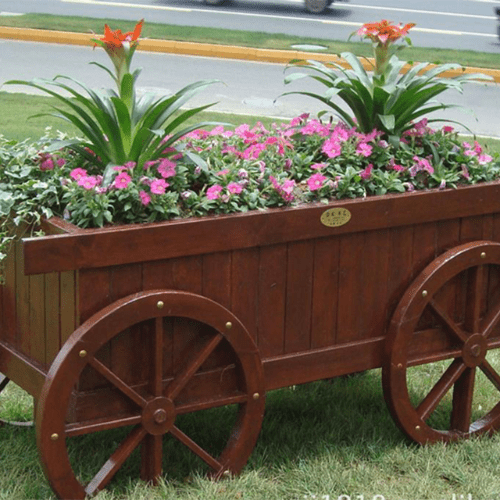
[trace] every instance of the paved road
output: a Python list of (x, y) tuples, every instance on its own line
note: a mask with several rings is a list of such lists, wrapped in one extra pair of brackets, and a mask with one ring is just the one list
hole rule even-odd
[[(283, 74), (284, 66), (276, 64), (249, 62), (155, 53), (136, 52), (134, 67), (144, 67), (138, 82), (141, 91), (154, 91), (162, 94), (171, 93), (196, 80), (208, 78), (217, 78), (224, 82), (213, 87), (211, 91), (191, 102), (191, 105), (219, 101), (215, 108), (219, 111), (290, 118), (305, 112), (315, 113), (323, 107), (313, 99), (299, 96), (286, 96), (275, 102), (276, 98), (286, 90), (283, 84)], [(110, 86), (110, 79), (101, 69), (87, 63), (94, 60), (107, 63), (104, 52), (86, 47), (71, 46), (0, 40), (0, 85), (10, 79), (30, 79), (36, 77), (51, 78), (58, 74), (66, 74), (95, 87)], [(500, 137), (500, 114), (497, 109), (500, 98), (500, 86), (495, 84), (468, 84), (463, 95), (454, 92), (444, 96), (443, 101), (460, 104), (475, 111), (475, 116), (455, 110), (448, 112), (445, 117), (462, 121), (477, 134)], [(0, 90), (17, 91), (26, 91), (26, 87), (4, 86)], [(316, 88), (311, 84), (310, 90)]]
[(200, 0), (1, 0), (0, 11), (21, 13), (32, 12), (99, 17), (105, 19), (113, 18), (137, 20), (143, 17), (147, 20), (184, 26), (206, 26), (290, 34), (297, 36), (311, 36), (316, 38), (344, 40), (362, 23), (386, 18), (398, 22), (414, 22), (418, 24), (412, 34), (412, 40), (416, 46), (431, 47), (457, 48), (500, 53), (500, 44), (497, 37), (497, 22), (492, 8), (500, 4), (500, 0), (421, 0), (417, 3), (413, 0), (342, 0), (334, 2), (329, 10), (323, 15), (312, 15), (304, 11), (303, 0), (229, 0), (225, 6), (208, 7)]

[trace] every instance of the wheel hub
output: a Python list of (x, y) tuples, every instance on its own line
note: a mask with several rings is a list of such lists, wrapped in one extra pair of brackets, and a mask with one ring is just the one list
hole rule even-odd
[(143, 411), (142, 418), (142, 424), (148, 433), (154, 435), (160, 435), (164, 434), (170, 430), (175, 422), (176, 416), (175, 405), (170, 399), (162, 397), (157, 397), (148, 402)]
[(467, 367), (471, 368), (479, 366), (484, 360), (487, 352), (487, 343), (483, 336), (479, 334), (472, 334), (467, 340), (464, 345), (462, 352), (462, 356), (463, 360)]

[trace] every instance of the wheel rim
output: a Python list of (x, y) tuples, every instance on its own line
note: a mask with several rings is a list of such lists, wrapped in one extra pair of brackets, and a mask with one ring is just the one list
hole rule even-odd
[[(183, 292), (152, 291), (137, 294), (115, 302), (83, 324), (64, 345), (50, 369), (40, 397), (36, 418), (38, 447), (46, 475), (53, 489), (60, 498), (85, 498), (103, 489), (135, 449), (141, 444), (141, 478), (154, 482), (160, 476), (162, 467), (163, 436), (167, 433), (206, 463), (215, 477), (238, 473), (244, 465), (255, 444), (262, 421), (265, 397), (262, 366), (256, 346), (247, 331), (234, 315), (218, 304), (206, 298)], [(95, 354), (130, 326), (148, 320), (154, 322), (151, 344), (152, 361), (146, 389), (139, 390), (126, 382), (112, 365), (104, 363)], [(67, 424), (66, 419), (72, 391), (82, 374), (90, 366), (134, 407), (134, 411), (125, 417), (112, 415), (90, 422)], [(215, 458), (176, 425), (177, 414), (237, 403), (239, 408), (236, 424), (221, 455)], [(129, 425), (133, 428), (87, 485), (82, 485), (76, 477), (70, 462), (65, 438)], [(183, 396), (183, 391), (192, 386), (200, 368), (223, 342), (229, 345), (236, 356), (235, 362), (241, 376), (237, 391), (228, 395), (213, 395), (191, 404)], [(213, 332), (186, 359), (166, 385), (164, 381), (164, 317), (189, 318), (212, 328)]]
[(328, 0), (306, 0), (306, 3), (305, 3), (307, 11), (317, 14), (323, 12), (328, 6), (330, 4)]
[(500, 345), (500, 244), (488, 242), (476, 242), (460, 246), (445, 253), (428, 266), (413, 283), (401, 300), (393, 316), (388, 334), (386, 362), (383, 367), (383, 382), (385, 398), (396, 422), (406, 435), (420, 443), (454, 440), (476, 434), (491, 432), (500, 426), (500, 377), (500, 357), (498, 353)]

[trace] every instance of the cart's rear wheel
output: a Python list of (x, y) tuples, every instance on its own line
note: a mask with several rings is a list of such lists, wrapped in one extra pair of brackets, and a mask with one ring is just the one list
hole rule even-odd
[(385, 398), (397, 424), (410, 438), (420, 443), (447, 441), (493, 431), (500, 426), (500, 307), (500, 244), (482, 241), (462, 245), (446, 252), (430, 264), (416, 279), (401, 300), (393, 316), (388, 335), (386, 363), (383, 367), (383, 381)]
[[(141, 444), (141, 478), (154, 483), (162, 472), (163, 438), (167, 433), (207, 464), (215, 477), (238, 473), (246, 462), (255, 444), (262, 422), (265, 398), (262, 366), (256, 345), (244, 327), (235, 316), (222, 306), (206, 298), (183, 292), (149, 291), (130, 296), (107, 307), (87, 321), (67, 340), (50, 369), (40, 397), (36, 420), (38, 447), (47, 478), (59, 498), (79, 499), (93, 495), (105, 487), (135, 449)], [(67, 443), (70, 437), (133, 425), (103, 465), (99, 463), (88, 484), (82, 485), (74, 473), (68, 454)], [(236, 404), (238, 411), (234, 426), (220, 455), (214, 456), (179, 427), (176, 419), (177, 415)], [(111, 389), (126, 402), (127, 411), (90, 420), (68, 423), (68, 415), (72, 412), (73, 390), (81, 382), (84, 369), (87, 374), (91, 371), (103, 379)], [(143, 359), (150, 359), (146, 383), (132, 385), (123, 373), (124, 368), (100, 355), (134, 326), (148, 324), (151, 328), (140, 331), (141, 341), (149, 350)], [(166, 368), (169, 338), (168, 325), (172, 318), (186, 318), (204, 327), (197, 338), (197, 331), (191, 332), (192, 342), (176, 368)], [(214, 393), (199, 392), (205, 381)], [(92, 460), (92, 450), (87, 450), (86, 460)], [(205, 429), (210, 438), (214, 429)], [(224, 360), (223, 369), (220, 362), (221, 353)], [(164, 373), (170, 370), (170, 376), (166, 378)]]

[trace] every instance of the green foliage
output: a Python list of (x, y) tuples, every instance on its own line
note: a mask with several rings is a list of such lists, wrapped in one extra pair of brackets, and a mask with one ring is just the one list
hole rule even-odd
[[(456, 64), (447, 64), (433, 67), (428, 63), (415, 64), (405, 75), (400, 73), (406, 62), (400, 60), (393, 54), (383, 73), (378, 76), (368, 73), (355, 55), (346, 51), (340, 55), (349, 65), (348, 70), (335, 63), (325, 64), (315, 61), (292, 61), (288, 67), (305, 67), (311, 71), (307, 73), (299, 72), (288, 75), (285, 79), (285, 85), (303, 78), (312, 78), (326, 87), (324, 94), (317, 94), (313, 92), (297, 91), (288, 92), (282, 95), (299, 94), (309, 96), (322, 102), (335, 112), (339, 117), (351, 126), (357, 126), (363, 133), (369, 133), (374, 129), (383, 131), (387, 139), (397, 142), (404, 132), (412, 127), (414, 122), (433, 112), (453, 107), (453, 105), (438, 103), (432, 100), (447, 90), (452, 89), (462, 92), (462, 84), (470, 80), (489, 79), (485, 76), (477, 74), (465, 74), (450, 78), (441, 78), (440, 75), (451, 69), (461, 68)], [(349, 112), (336, 102), (337, 97), (349, 108)], [(437, 117), (428, 121), (444, 121)]]

